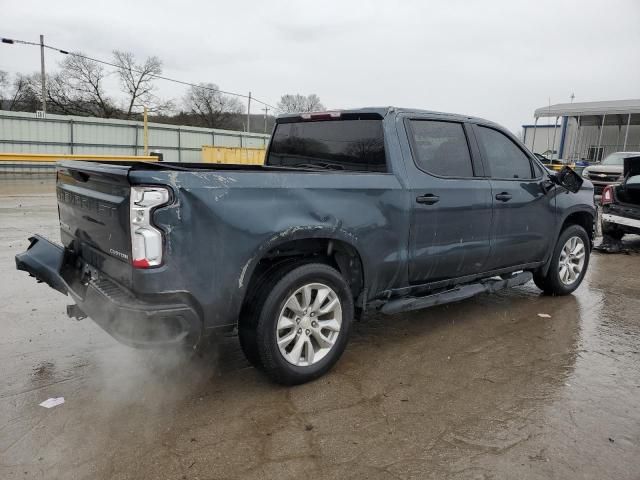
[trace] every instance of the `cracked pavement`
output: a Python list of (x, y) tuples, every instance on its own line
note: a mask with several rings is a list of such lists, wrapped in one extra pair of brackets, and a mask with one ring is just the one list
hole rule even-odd
[[(37, 232), (57, 240), (58, 226), (53, 183), (49, 177), (26, 179), (0, 178), (0, 319), (0, 361), (3, 369), (0, 387), (0, 478), (7, 479), (284, 479), (298, 477), (361, 479), (571, 479), (640, 479), (640, 254), (640, 237), (624, 239), (631, 254), (610, 255), (594, 253), (586, 280), (574, 295), (558, 298), (542, 296), (532, 283), (491, 296), (485, 295), (451, 305), (388, 317), (375, 315), (356, 325), (344, 356), (328, 375), (310, 384), (292, 388), (273, 385), (245, 361), (235, 338), (225, 338), (204, 357), (194, 360), (133, 350), (119, 344), (89, 320), (78, 322), (65, 317), (67, 298), (15, 270), (13, 256), (26, 248), (28, 235)], [(45, 399), (64, 395), (66, 403), (48, 410), (37, 405)]]

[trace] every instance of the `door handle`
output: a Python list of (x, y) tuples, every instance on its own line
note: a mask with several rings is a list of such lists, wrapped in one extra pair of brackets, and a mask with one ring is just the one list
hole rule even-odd
[(431, 205), (437, 203), (439, 200), (439, 196), (431, 194), (428, 194), (416, 197), (416, 203)]
[(510, 200), (512, 199), (512, 195), (507, 192), (502, 192), (500, 193), (495, 195), (495, 199), (498, 200), (505, 202)]

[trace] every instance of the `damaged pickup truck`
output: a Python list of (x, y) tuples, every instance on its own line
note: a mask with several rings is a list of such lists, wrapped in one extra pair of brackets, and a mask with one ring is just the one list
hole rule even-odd
[(67, 314), (80, 318), (88, 316), (119, 341), (137, 347), (199, 346), (216, 333), (235, 330), (248, 360), (278, 383), (295, 384), (312, 380), (329, 370), (345, 350), (353, 320), (369, 309), (391, 314), (441, 304), (532, 281), (545, 292), (555, 295), (567, 295), (580, 285), (589, 264), (595, 214), (592, 185), (568, 169), (550, 174), (512, 134), (494, 123), (466, 116), (396, 108), (370, 108), (357, 110), (291, 115), (278, 118), (263, 166), (136, 162), (104, 163), (62, 161), (57, 168), (57, 194), (62, 246), (35, 235), (27, 251), (16, 256), (17, 267), (73, 299)]
[(623, 176), (622, 184), (606, 186), (601, 196), (602, 210), (602, 233), (619, 241), (626, 234), (640, 234), (640, 156), (624, 157)]

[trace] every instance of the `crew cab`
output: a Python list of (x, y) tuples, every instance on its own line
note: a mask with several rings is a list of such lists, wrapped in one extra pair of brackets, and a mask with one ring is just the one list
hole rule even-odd
[(208, 164), (62, 161), (56, 169), (61, 245), (34, 234), (26, 251), (16, 256), (16, 266), (71, 298), (68, 315), (79, 318), (89, 316), (120, 342), (137, 347), (200, 347), (207, 338), (225, 331), (237, 331), (242, 348), (250, 362), (279, 383), (296, 384), (316, 378), (332, 367), (345, 349), (353, 321), (369, 309), (391, 314), (459, 300), (481, 293), (534, 281), (546, 294), (565, 295), (578, 288), (588, 268), (595, 213), (592, 185), (567, 168), (552, 174), (507, 130), (494, 123), (469, 116), (387, 107), (279, 116), (262, 166)]
[(602, 210), (602, 230), (603, 234), (620, 241), (625, 234), (640, 234), (640, 156), (631, 156), (623, 159), (623, 180), (621, 184), (606, 186), (601, 196)]

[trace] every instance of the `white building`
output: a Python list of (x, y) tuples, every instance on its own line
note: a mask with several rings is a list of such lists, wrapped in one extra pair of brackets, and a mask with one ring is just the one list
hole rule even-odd
[[(565, 159), (569, 161), (583, 160), (598, 161), (608, 154), (617, 151), (640, 151), (640, 99), (557, 104), (536, 109), (534, 113), (535, 124), (523, 126), (523, 142), (533, 151), (549, 157)], [(542, 117), (552, 121), (545, 124), (538, 123)]]

